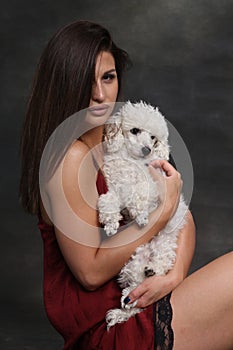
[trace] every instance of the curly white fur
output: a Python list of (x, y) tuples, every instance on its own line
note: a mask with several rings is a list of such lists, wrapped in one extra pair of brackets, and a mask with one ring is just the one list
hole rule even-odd
[[(103, 225), (108, 236), (115, 235), (119, 226), (119, 222), (122, 217), (121, 211), (126, 207), (130, 216), (141, 226), (147, 225), (149, 213), (159, 205), (159, 193), (156, 182), (152, 178), (146, 165), (154, 159), (169, 159), (168, 130), (166, 122), (159, 110), (143, 102), (133, 104), (129, 101), (111, 118), (110, 123), (106, 125), (106, 152), (103, 169), (108, 187), (108, 192), (100, 196), (98, 202), (99, 220)], [(136, 302), (129, 304), (124, 303), (125, 297), (139, 284), (147, 277), (154, 274), (159, 275), (164, 275), (173, 267), (176, 256), (176, 242), (179, 231), (184, 226), (187, 207), (181, 195), (177, 211), (163, 230), (148, 243), (137, 248), (135, 252), (120, 272), (118, 280), (122, 288), (121, 309), (110, 310), (106, 316), (107, 328), (127, 320), (132, 316), (143, 310), (136, 307)]]

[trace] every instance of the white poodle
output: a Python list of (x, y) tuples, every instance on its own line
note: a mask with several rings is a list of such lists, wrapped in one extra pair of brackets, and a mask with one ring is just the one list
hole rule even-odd
[[(115, 235), (119, 226), (119, 222), (122, 218), (121, 212), (127, 210), (129, 217), (137, 222), (139, 226), (147, 225), (149, 213), (159, 205), (159, 192), (157, 182), (152, 179), (148, 169), (148, 163), (155, 159), (169, 159), (168, 130), (166, 122), (159, 110), (143, 102), (133, 104), (128, 101), (121, 107), (120, 111), (111, 117), (110, 123), (106, 124), (105, 131), (106, 155), (105, 153), (103, 170), (108, 188), (108, 192), (100, 196), (98, 202), (99, 220), (103, 225), (108, 236)], [(118, 280), (122, 288), (121, 309), (114, 309), (109, 311), (106, 316), (106, 320), (108, 329), (117, 323), (126, 321), (132, 316), (143, 310), (136, 307), (136, 302), (129, 304), (125, 303), (125, 299), (131, 291), (146, 278), (153, 275), (164, 275), (173, 267), (176, 257), (177, 237), (180, 230), (185, 225), (185, 216), (188, 209), (181, 195), (176, 212), (163, 230), (148, 243), (137, 248), (135, 252), (120, 272)]]

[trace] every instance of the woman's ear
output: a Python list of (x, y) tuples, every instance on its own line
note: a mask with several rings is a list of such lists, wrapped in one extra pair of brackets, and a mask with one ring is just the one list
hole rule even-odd
[(170, 148), (168, 144), (167, 140), (166, 140), (162, 142), (160, 141), (159, 140), (155, 146), (155, 152), (157, 156), (161, 159), (169, 160)]
[(105, 135), (104, 139), (107, 153), (114, 153), (121, 149), (124, 143), (124, 137), (122, 131), (121, 125), (121, 121), (118, 120), (117, 122), (116, 119), (114, 123), (109, 123), (105, 124)]

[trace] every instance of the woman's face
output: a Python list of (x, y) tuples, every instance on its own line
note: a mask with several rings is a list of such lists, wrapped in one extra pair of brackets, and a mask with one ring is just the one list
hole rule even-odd
[(95, 71), (95, 79), (93, 83), (92, 91), (91, 96), (89, 107), (89, 112), (94, 116), (100, 116), (104, 115), (109, 107), (108, 103), (113, 105), (116, 101), (118, 93), (118, 80), (115, 65), (115, 61), (111, 53), (104, 51), (97, 56)]

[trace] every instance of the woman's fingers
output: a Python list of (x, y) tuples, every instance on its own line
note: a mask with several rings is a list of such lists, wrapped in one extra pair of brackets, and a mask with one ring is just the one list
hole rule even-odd
[(132, 290), (128, 296), (130, 298), (130, 302), (128, 303), (133, 303), (134, 301), (139, 299), (148, 289), (148, 287), (144, 285), (146, 284), (143, 282), (137, 286), (134, 290)]
[[(166, 160), (153, 160), (149, 165), (151, 175), (154, 179), (158, 181), (161, 202), (163, 203), (164, 213), (166, 213), (166, 216), (168, 219), (172, 217), (177, 207), (182, 186), (181, 174)], [(158, 173), (161, 172), (162, 176)]]
[(148, 167), (150, 174), (155, 181), (159, 181), (160, 182), (164, 181), (164, 177), (160, 168), (157, 167), (157, 168), (151, 165), (148, 166)]
[(129, 293), (128, 297), (129, 297), (130, 301), (128, 302), (129, 304), (134, 302), (137, 301), (135, 308), (136, 307), (142, 308), (146, 307), (154, 302), (155, 302), (160, 298), (166, 294), (167, 290), (166, 286), (164, 285), (164, 281), (161, 277), (155, 276), (151, 276), (153, 277), (149, 277), (145, 280)]
[(176, 172), (175, 168), (167, 161), (165, 160), (155, 160), (151, 162), (150, 161), (150, 165), (154, 167), (155, 168), (161, 168), (159, 169), (163, 170), (167, 177), (174, 175)]
[(146, 297), (148, 293), (148, 285), (145, 281), (140, 284), (134, 289), (130, 292), (127, 298), (128, 302), (128, 304), (134, 303), (136, 300), (136, 305), (133, 307), (138, 307), (143, 308), (149, 305), (149, 299), (150, 298)]

